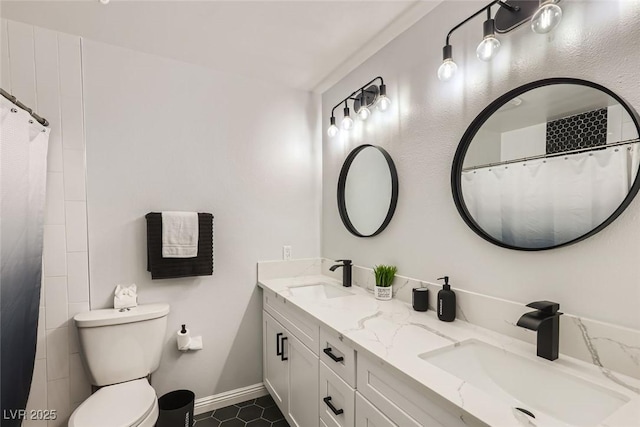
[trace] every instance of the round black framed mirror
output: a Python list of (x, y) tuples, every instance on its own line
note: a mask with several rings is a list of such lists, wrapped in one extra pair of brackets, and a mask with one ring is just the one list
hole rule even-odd
[(573, 244), (593, 235), (612, 223), (631, 202), (640, 188), (638, 173), (640, 166), (640, 119), (637, 112), (622, 98), (611, 90), (590, 81), (568, 78), (551, 78), (530, 83), (510, 91), (493, 102), (477, 116), (466, 131), (456, 151), (452, 167), (451, 182), (454, 201), (459, 213), (470, 228), (485, 240), (505, 248), (528, 251), (545, 250)]
[(377, 235), (385, 229), (391, 220), (396, 209), (398, 194), (398, 177), (395, 165), (389, 154), (383, 148), (373, 145), (365, 144), (357, 147), (349, 153), (343, 165), (339, 176), (337, 194), (338, 209), (342, 221), (349, 232), (359, 237), (372, 237)]

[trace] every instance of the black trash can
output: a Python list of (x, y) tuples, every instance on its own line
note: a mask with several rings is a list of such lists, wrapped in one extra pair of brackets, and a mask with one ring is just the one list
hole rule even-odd
[(192, 427), (194, 423), (193, 419), (195, 394), (189, 390), (177, 390), (168, 393), (159, 398), (158, 402), (159, 410), (159, 414), (156, 427)]

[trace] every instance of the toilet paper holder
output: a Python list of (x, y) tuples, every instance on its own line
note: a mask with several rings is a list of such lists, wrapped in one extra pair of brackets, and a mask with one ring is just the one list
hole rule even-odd
[(183, 351), (190, 351), (201, 350), (203, 347), (202, 336), (198, 336), (192, 337), (189, 329), (186, 328), (186, 324), (182, 324), (177, 333), (177, 344), (178, 350)]

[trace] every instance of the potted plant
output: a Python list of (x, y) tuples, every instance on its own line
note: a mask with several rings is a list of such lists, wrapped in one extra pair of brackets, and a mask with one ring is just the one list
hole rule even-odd
[(383, 265), (376, 265), (373, 270), (375, 277), (376, 285), (374, 289), (374, 295), (376, 299), (383, 300), (390, 300), (392, 297), (392, 284), (394, 280), (397, 271), (397, 267), (393, 266)]

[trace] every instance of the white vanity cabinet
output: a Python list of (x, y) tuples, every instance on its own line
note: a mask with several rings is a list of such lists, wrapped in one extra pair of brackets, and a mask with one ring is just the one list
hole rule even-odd
[(398, 425), (394, 423), (359, 393), (356, 391), (355, 404), (356, 412), (355, 423), (355, 427), (397, 427)]
[(287, 360), (282, 351), (282, 342), (287, 333), (286, 329), (270, 315), (263, 311), (263, 380), (265, 386), (284, 414), (284, 411), (288, 404), (288, 398), (289, 390), (288, 386), (289, 380), (289, 372)]
[[(466, 423), (458, 416), (454, 415), (455, 409), (447, 402), (420, 386), (402, 378), (397, 372), (376, 359), (359, 355), (357, 367), (357, 384), (358, 394), (380, 411), (391, 424), (385, 424), (377, 414), (369, 408), (360, 413), (356, 408), (356, 426), (389, 425), (407, 427), (467, 427), (475, 423)], [(366, 408), (362, 401), (359, 407)]]
[[(309, 427), (318, 426), (318, 403), (319, 363), (318, 350), (319, 326), (315, 323), (315, 333), (313, 332), (314, 322), (303, 314), (288, 307), (274, 295), (265, 293), (263, 316), (263, 374), (265, 386), (292, 427)], [(315, 352), (308, 347), (307, 342), (315, 348)]]
[(455, 414), (459, 411), (449, 403), (401, 375), (383, 362), (365, 352), (357, 352), (349, 341), (340, 334), (324, 326), (320, 327), (320, 321), (287, 302), (280, 296), (265, 289), (263, 303), (263, 356), (264, 384), (291, 425), (297, 427), (455, 427), (468, 426)]

